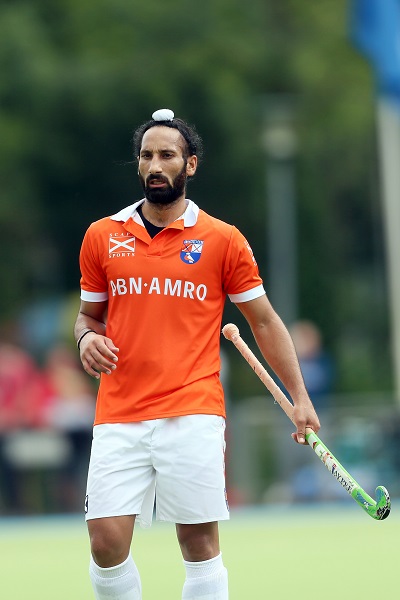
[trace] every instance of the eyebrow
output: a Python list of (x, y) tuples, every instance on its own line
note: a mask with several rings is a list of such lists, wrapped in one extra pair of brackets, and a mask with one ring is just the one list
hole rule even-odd
[[(168, 148), (162, 148), (156, 151), (160, 153), (168, 152), (176, 154), (178, 153), (176, 149)], [(153, 149), (147, 148), (142, 148), (140, 152), (140, 154), (147, 152), (151, 152), (152, 153), (154, 152)]]

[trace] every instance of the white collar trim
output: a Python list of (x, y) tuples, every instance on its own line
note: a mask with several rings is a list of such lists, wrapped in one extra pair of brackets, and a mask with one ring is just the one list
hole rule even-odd
[[(117, 213), (111, 216), (110, 219), (114, 221), (121, 221), (125, 223), (131, 217), (136, 221), (137, 210), (138, 206), (144, 203), (145, 199), (144, 198), (139, 201), (123, 209)], [(192, 201), (186, 198), (187, 206), (185, 212), (177, 220), (183, 218), (185, 227), (190, 227), (195, 225), (197, 221), (199, 212), (199, 207)]]

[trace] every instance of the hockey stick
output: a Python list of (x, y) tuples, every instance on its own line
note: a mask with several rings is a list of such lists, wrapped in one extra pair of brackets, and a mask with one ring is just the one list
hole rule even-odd
[[(312, 429), (306, 428), (306, 440), (330, 472), (358, 504), (373, 518), (377, 520), (386, 519), (390, 513), (391, 503), (389, 494), (385, 487), (380, 486), (375, 489), (376, 501), (371, 498), (337, 460), (327, 448)], [(223, 327), (222, 332), (225, 337), (233, 343), (271, 393), (274, 399), (281, 407), (293, 423), (293, 411), (294, 407), (241, 337), (237, 326), (233, 324), (228, 324)]]

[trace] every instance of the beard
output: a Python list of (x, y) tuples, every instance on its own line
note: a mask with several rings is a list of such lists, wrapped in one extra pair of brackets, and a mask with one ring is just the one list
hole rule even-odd
[[(165, 205), (171, 204), (184, 195), (185, 191), (187, 178), (186, 171), (186, 163), (180, 173), (176, 176), (171, 185), (166, 177), (161, 175), (149, 175), (146, 181), (140, 174), (139, 177), (146, 199), (152, 204)], [(156, 181), (166, 183), (166, 187), (162, 189), (152, 188), (148, 185), (152, 181)]]

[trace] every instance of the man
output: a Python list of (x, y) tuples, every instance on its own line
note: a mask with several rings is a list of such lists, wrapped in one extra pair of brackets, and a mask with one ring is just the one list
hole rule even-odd
[(223, 564), (219, 544), (218, 521), (229, 518), (224, 479), (224, 439), (225, 413), (223, 393), (219, 378), (220, 363), (219, 350), (222, 313), (226, 295), (236, 304), (248, 321), (263, 355), (293, 397), (296, 431), (293, 435), (296, 442), (304, 444), (306, 426), (318, 431), (319, 422), (304, 385), (293, 344), (287, 330), (267, 299), (250, 246), (237, 229), (208, 215), (185, 197), (187, 179), (195, 175), (201, 150), (201, 141), (195, 130), (166, 108), (153, 113), (152, 119), (138, 128), (134, 134), (135, 153), (138, 158), (138, 173), (146, 198), (112, 216), (93, 223), (86, 232), (81, 251), (81, 306), (74, 330), (83, 366), (88, 374), (100, 380), (86, 498), (86, 515), (92, 551), (90, 574), (97, 600), (136, 600), (141, 598), (140, 577), (130, 552), (135, 519), (149, 524), (156, 495), (156, 518), (175, 523), (186, 572), (182, 598), (186, 600), (226, 600), (228, 596), (227, 572)]

